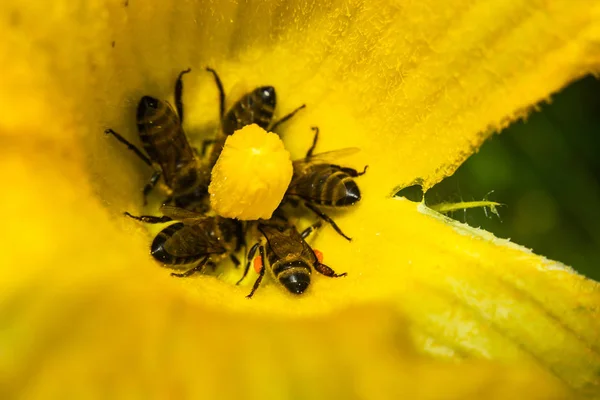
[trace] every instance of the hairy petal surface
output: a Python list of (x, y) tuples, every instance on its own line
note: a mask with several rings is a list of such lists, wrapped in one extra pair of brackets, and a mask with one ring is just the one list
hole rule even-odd
[[(1, 322), (0, 393), (3, 398), (239, 398), (377, 398), (454, 399), (475, 398), (506, 399), (525, 393), (528, 399), (566, 399), (568, 394), (559, 380), (535, 366), (519, 363), (515, 365), (475, 361), (460, 364), (436, 361), (418, 353), (410, 339), (409, 325), (393, 302), (352, 299), (331, 304), (328, 298), (308, 297), (301, 299), (284, 297), (277, 287), (267, 286), (251, 302), (242, 298), (246, 291), (208, 277), (195, 278), (195, 286), (204, 288), (197, 298), (147, 259), (144, 237), (129, 226), (117, 226), (93, 194), (80, 165), (66, 158), (58, 163), (56, 153), (31, 157), (40, 148), (30, 148), (31, 152), (3, 157), (0, 166), (14, 172), (6, 181), (20, 195), (0, 198), (0, 206), (14, 213), (5, 228), (14, 234), (5, 238), (7, 267), (0, 269), (0, 318)], [(52, 212), (46, 208), (44, 217), (35, 222), (30, 214), (50, 192), (59, 206)], [(325, 293), (327, 283), (323, 277), (315, 287), (315, 293)]]
[[(0, 331), (0, 391), (44, 398), (93, 392), (100, 397), (198, 397), (198, 393), (236, 397), (308, 397), (347, 394), (346, 398), (463, 398), (562, 397), (561, 387), (592, 398), (599, 392), (599, 287), (567, 268), (486, 233), (457, 224), (415, 204), (388, 198), (396, 189), (421, 179), (426, 188), (449, 174), (490, 134), (566, 83), (597, 68), (600, 51), (600, 6), (586, 1), (459, 1), (442, 7), (439, 2), (353, 1), (155, 2), (148, 4), (136, 1), (22, 2), (7, 0), (0, 5), (0, 70), (4, 79), (0, 93), (0, 166), (5, 173), (3, 263), (0, 273)], [(264, 285), (250, 302), (244, 298), (252, 279), (240, 288), (232, 285), (239, 272), (234, 270), (221, 280), (206, 276), (176, 282), (148, 256), (149, 233), (139, 224), (122, 218), (122, 211), (140, 211), (142, 186), (152, 173), (117, 142), (101, 133), (110, 126), (138, 144), (134, 119), (136, 102), (144, 94), (171, 100), (175, 75), (190, 66), (193, 72), (185, 77), (186, 131), (196, 143), (217, 128), (217, 93), (206, 66), (219, 70), (231, 102), (244, 91), (265, 83), (277, 87), (280, 117), (305, 102), (308, 106), (284, 127), (282, 135), (294, 158), (303, 155), (312, 140), (311, 126), (319, 126), (323, 135), (317, 152), (355, 145), (363, 151), (347, 162), (358, 167), (369, 163), (369, 172), (359, 180), (364, 200), (352, 212), (331, 214), (354, 241), (347, 243), (326, 226), (312, 243), (325, 254), (325, 263), (349, 277), (332, 280), (317, 275), (308, 293), (300, 299), (288, 297), (277, 284)], [(429, 355), (465, 361), (454, 366), (429, 359)], [(506, 362), (505, 368), (480, 359)]]

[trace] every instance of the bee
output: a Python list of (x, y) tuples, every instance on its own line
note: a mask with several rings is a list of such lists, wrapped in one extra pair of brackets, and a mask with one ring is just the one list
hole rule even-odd
[(192, 70), (188, 69), (179, 73), (175, 86), (175, 104), (177, 113), (167, 101), (160, 100), (150, 96), (143, 96), (138, 104), (136, 117), (138, 131), (147, 156), (140, 150), (112, 129), (106, 129), (104, 133), (112, 135), (131, 150), (146, 164), (154, 169), (154, 173), (143, 189), (144, 205), (147, 205), (147, 197), (162, 176), (165, 184), (169, 203), (174, 197), (178, 206), (185, 206), (194, 199), (202, 198), (208, 194), (208, 185), (210, 174), (202, 164), (195, 150), (190, 145), (182, 127), (184, 112), (182, 99), (183, 89), (182, 77)]
[(273, 117), (276, 106), (276, 94), (274, 86), (262, 86), (257, 88), (241, 97), (226, 113), (225, 110), (225, 94), (222, 83), (217, 73), (214, 69), (207, 67), (206, 70), (212, 74), (219, 92), (219, 108), (222, 130), (215, 140), (211, 141), (205, 141), (203, 145), (202, 155), (205, 153), (207, 144), (214, 144), (209, 159), (209, 166), (215, 164), (222, 150), (226, 137), (231, 135), (236, 131), (244, 127), (253, 123), (268, 131), (274, 132), (281, 124), (287, 121), (294, 116), (297, 112), (306, 107), (305, 103), (273, 123)]
[(319, 136), (319, 127), (311, 127), (315, 133), (312, 145), (304, 158), (293, 161), (293, 174), (291, 182), (284, 197), (284, 202), (297, 206), (301, 200), (304, 206), (331, 225), (339, 234), (351, 242), (351, 238), (344, 234), (335, 221), (321, 210), (319, 206), (334, 208), (346, 207), (356, 204), (361, 198), (360, 190), (354, 178), (358, 177), (366, 173), (367, 165), (361, 173), (354, 169), (333, 164), (328, 161), (334, 158), (350, 155), (358, 151), (358, 148), (347, 148), (313, 155)]
[(261, 283), (267, 268), (271, 271), (273, 277), (291, 293), (297, 295), (304, 293), (310, 284), (312, 269), (328, 277), (342, 277), (347, 275), (346, 273), (338, 274), (332, 269), (319, 261), (318, 255), (305, 240), (314, 231), (321, 226), (321, 220), (300, 233), (294, 225), (290, 224), (285, 220), (273, 218), (271, 220), (258, 222), (258, 229), (267, 243), (260, 241), (253, 245), (248, 254), (248, 258), (242, 278), (237, 283), (241, 283), (248, 273), (250, 265), (258, 249), (262, 262), (262, 267), (250, 293), (246, 297), (251, 298)]
[(206, 266), (214, 266), (228, 255), (236, 267), (241, 264), (234, 253), (239, 251), (245, 244), (245, 234), (242, 223), (236, 220), (207, 215), (174, 206), (163, 205), (160, 209), (163, 215), (162, 217), (148, 215), (136, 216), (126, 212), (127, 216), (140, 221), (153, 224), (174, 221), (179, 221), (166, 227), (156, 235), (151, 245), (150, 253), (157, 261), (167, 266), (172, 266), (196, 263), (196, 265), (182, 273), (170, 273), (175, 277), (186, 277), (199, 272), (203, 272)]

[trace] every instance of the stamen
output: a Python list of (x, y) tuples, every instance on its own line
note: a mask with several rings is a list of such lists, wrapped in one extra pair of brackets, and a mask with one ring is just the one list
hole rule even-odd
[(290, 183), (293, 170), (289, 152), (285, 148), (278, 135), (266, 131), (254, 123), (237, 131), (226, 140), (223, 150), (212, 172), (212, 177), (209, 189), (211, 206), (218, 215), (228, 218), (236, 218), (242, 220), (270, 219), (274, 211), (280, 203)]

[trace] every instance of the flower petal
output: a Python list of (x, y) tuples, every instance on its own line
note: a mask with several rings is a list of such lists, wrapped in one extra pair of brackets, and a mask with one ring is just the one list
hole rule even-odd
[[(421, 178), (427, 188), (454, 171), (461, 162), (476, 149), (492, 130), (505, 126), (508, 121), (524, 114), (525, 110), (568, 82), (592, 70), (599, 62), (600, 6), (584, 1), (483, 1), (461, 0), (442, 6), (436, 1), (403, 2), (387, 1), (342, 1), (323, 4), (300, 1), (219, 2), (218, 7), (199, 2), (146, 4), (132, 1), (86, 2), (77, 7), (68, 2), (23, 4), (15, 0), (3, 3), (6, 18), (1, 28), (6, 34), (0, 54), (10, 63), (3, 72), (6, 85), (0, 105), (8, 117), (2, 121), (3, 126), (15, 127), (25, 103), (31, 114), (51, 118), (73, 118), (89, 127), (72, 133), (85, 139), (96, 162), (109, 151), (104, 143), (96, 154), (101, 128), (109, 125), (135, 137), (132, 106), (143, 93), (164, 97), (171, 96), (174, 75), (191, 65), (195, 76), (186, 77), (189, 132), (200, 122), (216, 121), (218, 107), (215, 88), (210, 75), (202, 70), (206, 63), (218, 69), (228, 89), (241, 81), (250, 86), (269, 83), (277, 87), (281, 115), (306, 102), (309, 108), (287, 128), (286, 139), (291, 150), (299, 156), (312, 139), (310, 125), (319, 125), (323, 130), (321, 150), (350, 146), (360, 146), (372, 172), (363, 184), (384, 195)], [(93, 171), (105, 176), (115, 172), (93, 164)], [(100, 184), (110, 197), (110, 185)]]
[[(20, 266), (19, 270), (0, 268), (0, 342), (3, 355), (0, 359), (0, 385), (4, 398), (22, 397), (33, 398), (251, 398), (372, 398), (457, 399), (472, 398), (509, 399), (526, 392), (529, 399), (566, 399), (568, 394), (559, 382), (533, 365), (506, 366), (480, 361), (457, 364), (434, 361), (415, 352), (409, 340), (407, 325), (394, 303), (351, 299), (332, 307), (314, 295), (301, 300), (284, 297), (273, 285), (267, 285), (253, 301), (241, 300), (241, 291), (207, 276), (197, 279), (198, 301), (140, 252), (143, 235), (124, 226), (115, 226), (90, 190), (89, 181), (77, 163), (66, 158), (59, 163), (56, 151), (40, 152), (31, 147), (28, 152), (3, 153), (0, 168), (12, 171), (6, 182), (13, 189), (10, 196), (0, 198), (0, 208), (12, 211), (5, 216), (3, 228), (12, 235), (5, 237), (5, 265)], [(360, 285), (357, 273), (353, 279), (335, 282), (338, 287)], [(326, 278), (316, 281), (315, 293), (325, 294)], [(44, 201), (52, 193), (52, 210)], [(221, 292), (223, 303), (214, 295)], [(32, 219), (33, 212), (44, 217)], [(283, 318), (284, 308), (291, 312)], [(240, 312), (241, 303), (248, 312)]]
[[(479, 357), (503, 360), (518, 360), (542, 366), (572, 387), (587, 393), (598, 393), (600, 385), (600, 285), (577, 274), (568, 267), (538, 256), (506, 240), (498, 239), (488, 233), (448, 219), (420, 205), (418, 213), (414, 203), (402, 200), (368, 199), (353, 215), (341, 216), (335, 220), (355, 238), (349, 245), (335, 235), (322, 235), (314, 246), (324, 251), (326, 263), (335, 269), (348, 272), (347, 282), (318, 282), (315, 286), (321, 300), (333, 291), (340, 301), (393, 300), (405, 312), (421, 349), (443, 357), (464, 358)], [(396, 253), (389, 253), (388, 248), (395, 248)], [(327, 303), (334, 303), (333, 293)]]
[[(383, 386), (374, 372), (410, 370), (419, 361), (386, 358), (394, 340), (384, 338), (380, 349), (366, 348), (371, 339), (390, 333), (389, 315), (405, 315), (420, 350), (444, 356), (518, 361), (524, 368), (545, 369), (582, 395), (598, 393), (598, 315), (600, 302), (597, 285), (560, 266), (481, 233), (416, 211), (413, 204), (382, 198), (420, 177), (428, 187), (453, 171), (491, 131), (598, 64), (600, 6), (586, 2), (463, 1), (441, 8), (438, 2), (346, 2), (321, 4), (304, 2), (221, 2), (213, 8), (202, 2), (145, 4), (133, 1), (26, 3), (9, 0), (2, 3), (0, 58), (4, 84), (0, 92), (2, 164), (7, 192), (0, 200), (6, 215), (5, 268), (0, 269), (2, 321), (8, 322), (0, 340), (9, 355), (1, 360), (2, 390), (48, 397), (48, 393), (108, 388), (117, 376), (107, 369), (120, 368), (121, 390), (176, 395), (194, 390), (235, 392), (237, 387), (210, 374), (252, 377), (236, 356), (248, 361), (261, 360), (254, 379), (284, 375), (275, 366), (280, 358), (238, 351), (236, 344), (267, 346), (268, 339), (298, 343), (307, 336), (316, 351), (295, 353), (289, 372), (301, 357), (316, 357), (300, 376), (340, 366), (345, 357), (357, 368), (343, 377), (365, 377), (364, 385), (354, 389), (358, 395), (414, 383), (410, 378)], [(201, 76), (206, 63), (218, 69), (229, 88), (242, 79), (248, 86), (271, 82), (279, 91), (281, 115), (306, 101), (308, 111), (293, 120), (284, 134), (289, 148), (299, 156), (311, 141), (310, 125), (319, 125), (323, 134), (319, 150), (358, 145), (371, 169), (361, 182), (366, 199), (355, 211), (335, 218), (356, 240), (350, 244), (328, 233), (314, 243), (325, 253), (325, 261), (348, 278), (315, 280), (311, 293), (299, 300), (285, 297), (276, 285), (265, 285), (251, 302), (243, 298), (246, 290), (206, 276), (174, 283), (147, 255), (147, 235), (134, 222), (111, 218), (141, 205), (137, 190), (149, 174), (118, 144), (104, 138), (101, 131), (110, 126), (135, 138), (133, 107), (143, 93), (169, 98), (176, 73), (190, 65), (197, 75), (186, 80), (187, 129), (191, 136), (211, 127), (217, 118), (216, 93), (209, 75)], [(317, 345), (320, 331), (330, 333), (324, 348), (358, 327), (366, 330), (349, 335), (331, 360)], [(502, 370), (500, 388), (532, 388), (531, 382)], [(280, 386), (271, 378), (256, 396), (296, 393), (297, 386)], [(384, 304), (336, 318), (329, 324), (330, 313), (371, 302)], [(434, 392), (437, 380), (463, 374), (423, 374)], [(485, 368), (480, 381), (495, 382), (493, 372)], [(554, 383), (543, 379), (542, 399)], [(339, 394), (345, 386), (340, 384), (325, 388)], [(305, 318), (315, 318), (315, 326), (304, 328)], [(465, 380), (477, 381), (471, 366)], [(212, 364), (192, 362), (204, 355)], [(165, 372), (165, 382), (157, 381), (157, 371)], [(356, 347), (363, 348), (354, 359), (350, 355)], [(281, 316), (297, 318), (293, 326)]]

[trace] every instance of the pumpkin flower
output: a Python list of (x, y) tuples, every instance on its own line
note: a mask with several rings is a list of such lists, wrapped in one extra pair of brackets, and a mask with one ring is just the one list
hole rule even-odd
[[(392, 197), (399, 189), (420, 181), (427, 189), (451, 173), (490, 136), (573, 80), (597, 70), (600, 60), (600, 3), (587, 1), (483, 0), (434, 1), (353, 0), (305, 1), (139, 1), (135, 0), (31, 1), (3, 0), (1, 8), (0, 165), (3, 172), (2, 261), (0, 271), (0, 392), (2, 398), (285, 398), (538, 399), (600, 397), (600, 286), (567, 267), (491, 234), (446, 218), (420, 204)], [(326, 225), (310, 240), (311, 246), (323, 252), (324, 262), (347, 277), (331, 279), (315, 273), (311, 287), (301, 296), (292, 296), (268, 276), (251, 300), (245, 298), (256, 275), (253, 269), (243, 285), (234, 285), (242, 271), (232, 268), (222, 277), (203, 275), (175, 280), (148, 255), (152, 235), (142, 223), (123, 217), (123, 212), (143, 213), (141, 189), (153, 172), (103, 130), (111, 127), (139, 146), (134, 109), (143, 94), (172, 101), (173, 82), (180, 70), (193, 69), (184, 79), (185, 130), (196, 146), (218, 127), (218, 93), (206, 65), (218, 70), (230, 100), (235, 100), (237, 89), (273, 85), (278, 92), (277, 117), (305, 103), (306, 107), (280, 129), (292, 160), (303, 156), (312, 142), (312, 125), (321, 128), (317, 152), (355, 146), (361, 151), (343, 162), (357, 169), (369, 164), (368, 173), (358, 178), (363, 200), (344, 212), (331, 212), (337, 223), (353, 239), (350, 243)]]

